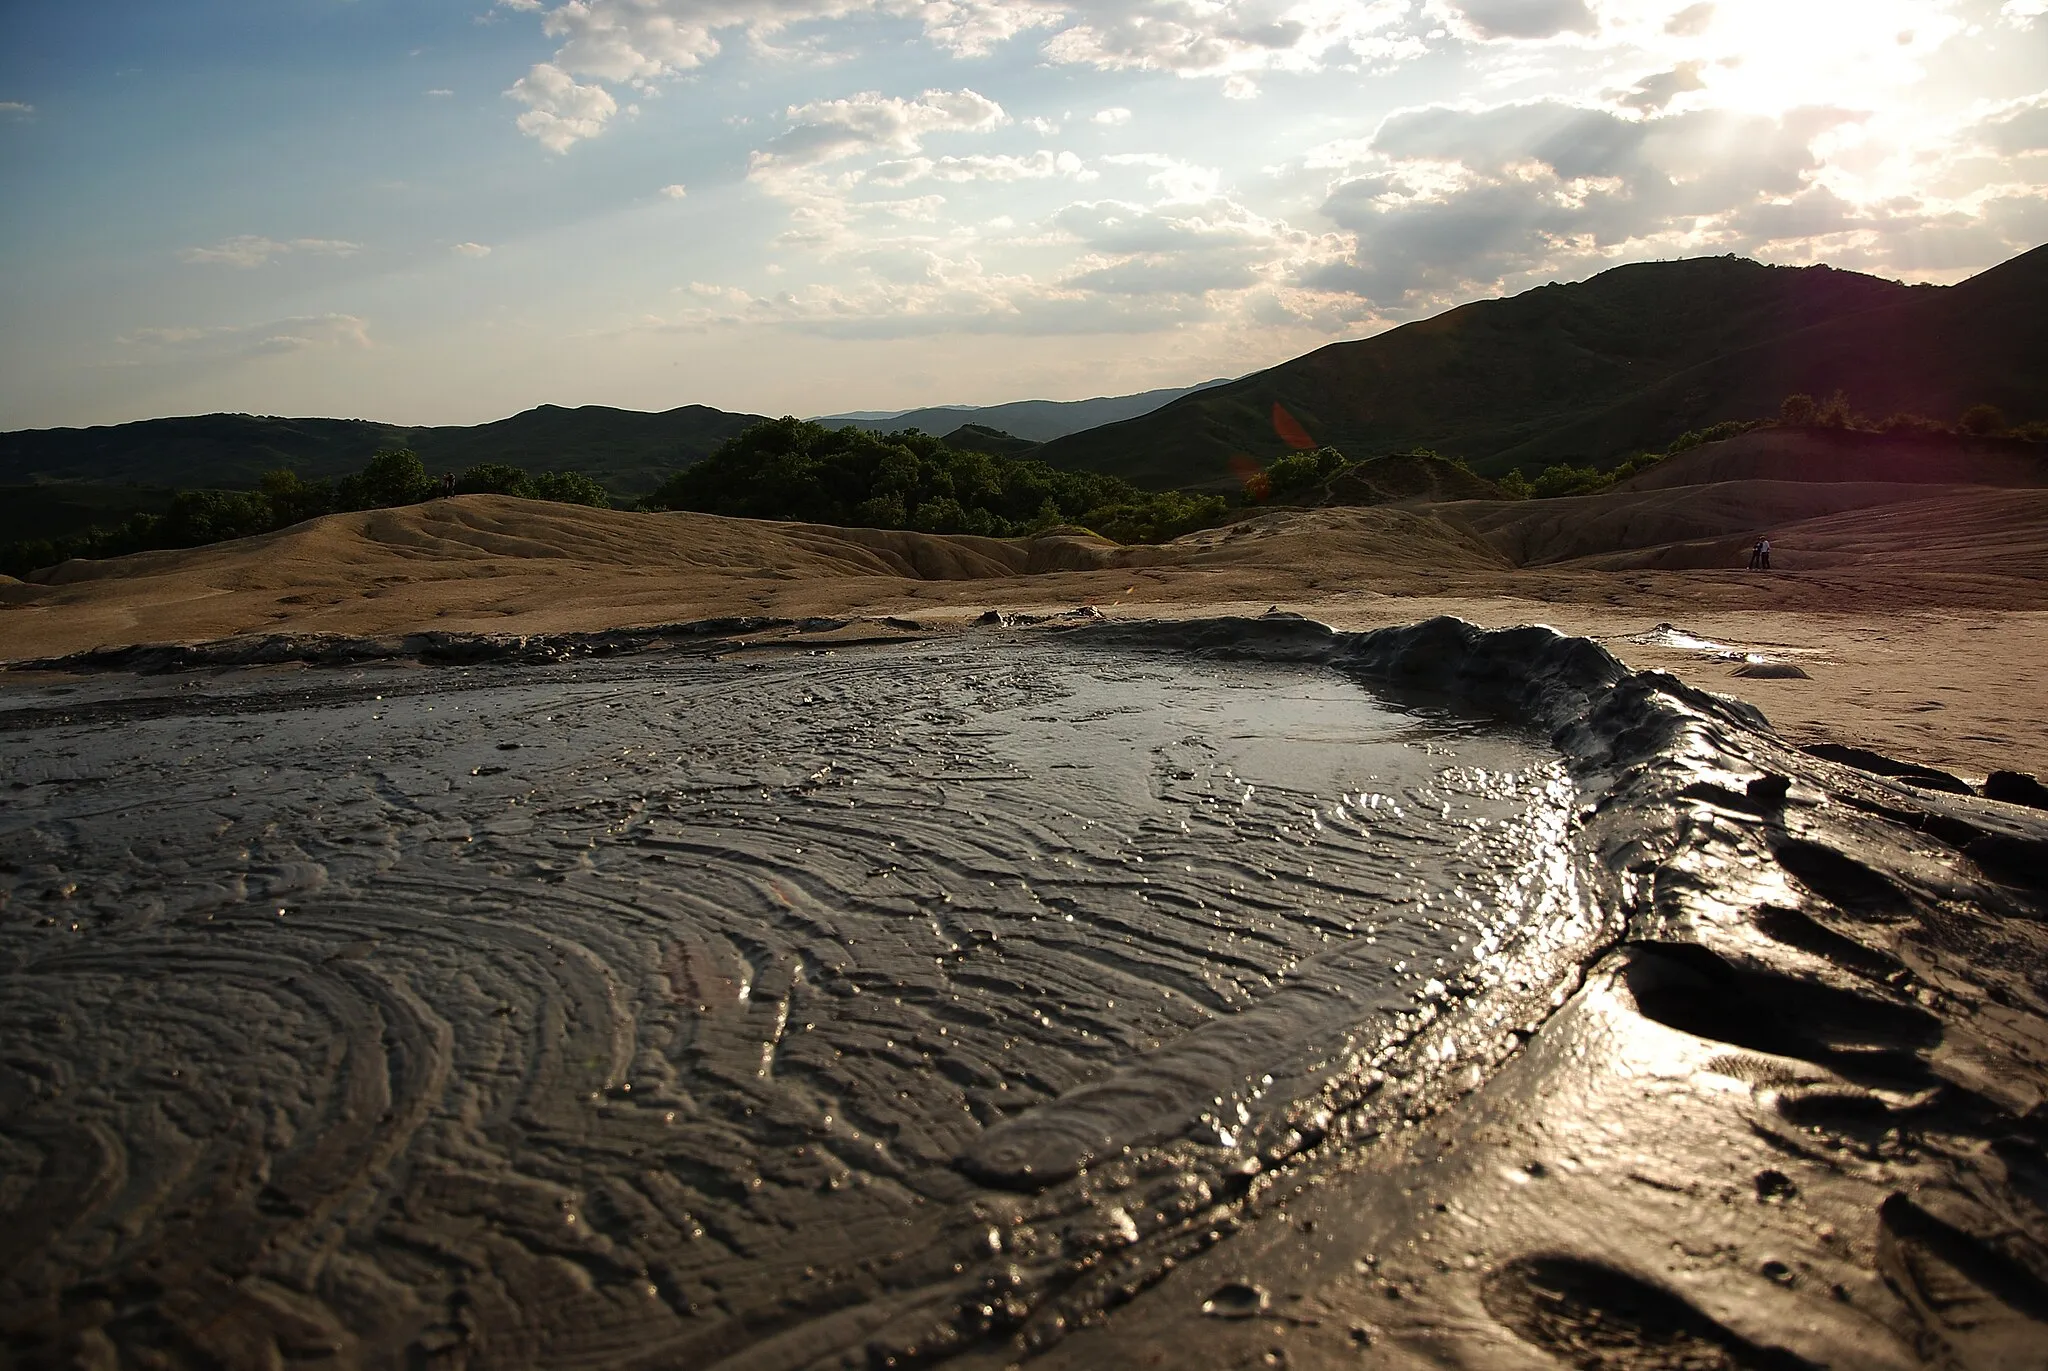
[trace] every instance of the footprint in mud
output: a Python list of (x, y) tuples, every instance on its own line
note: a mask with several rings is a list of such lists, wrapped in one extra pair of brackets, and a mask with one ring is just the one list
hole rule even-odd
[[(2042, 1349), (2048, 1346), (2048, 1286), (2021, 1261), (1905, 1195), (1895, 1192), (1879, 1208), (1878, 1268), (1885, 1281), (1910, 1306), (1930, 1335), (1946, 1343), (1954, 1361), (1987, 1371), (2032, 1371), (2042, 1365)], [(1943, 1194), (1944, 1208), (1976, 1211), (1977, 1207), (1955, 1195)], [(1994, 1222), (1988, 1214), (1973, 1211), (1970, 1216), (1990, 1226)]]
[(1915, 1084), (1932, 1080), (1921, 1054), (1941, 1041), (1940, 1020), (1914, 1004), (1826, 985), (1798, 977), (1738, 967), (1697, 943), (1631, 943), (1623, 978), (1641, 1013), (1654, 1021), (1695, 1036), (1774, 1056), (1800, 1058), (1819, 1063), (1850, 1079)]
[(1564, 1255), (1528, 1255), (1488, 1273), (1480, 1292), (1487, 1312), (1516, 1335), (1580, 1371), (1814, 1371), (1813, 1364), (1785, 1350), (1753, 1344), (1677, 1296), (1612, 1267)]

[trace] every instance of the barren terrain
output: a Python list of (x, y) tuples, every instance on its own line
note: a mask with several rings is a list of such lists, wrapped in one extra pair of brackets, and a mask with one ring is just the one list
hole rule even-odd
[[(1697, 685), (1750, 699), (1796, 742), (1829, 738), (1980, 776), (1993, 769), (2048, 770), (2048, 719), (2035, 684), (2048, 673), (2048, 499), (2039, 462), (1886, 449), (1849, 462), (1836, 438), (1763, 432), (1677, 457), (1610, 494), (1540, 501), (1463, 501), (1317, 509), (1273, 508), (1163, 546), (1121, 547), (1073, 530), (1021, 541), (778, 524), (685, 513), (637, 514), (481, 495), (332, 517), (238, 543), (58, 566), (33, 583), (0, 586), (0, 659), (17, 663), (135, 642), (190, 642), (260, 634), (561, 633), (746, 614), (786, 617), (889, 615), (953, 624), (989, 609), (1043, 613), (1092, 604), (1113, 617), (1260, 612), (1274, 605), (1345, 627), (1372, 627), (1452, 612), (1487, 627), (1539, 622), (1600, 639), (1633, 666), (1671, 669)], [(1727, 648), (1791, 661), (1808, 679), (1738, 679), (1726, 654), (1640, 638), (1663, 622)], [(1744, 570), (1748, 545), (1765, 533), (1775, 542), (1770, 574)]]

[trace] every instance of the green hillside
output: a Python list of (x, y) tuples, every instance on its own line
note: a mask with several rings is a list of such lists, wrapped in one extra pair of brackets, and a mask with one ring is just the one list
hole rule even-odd
[(2038, 249), (1955, 287), (1908, 286), (1825, 267), (1772, 267), (1733, 257), (1629, 265), (1576, 284), (1546, 286), (1510, 298), (1479, 302), (1360, 341), (1335, 344), (1232, 383), (1189, 395), (1153, 413), (1046, 443), (1032, 455), (1056, 465), (1106, 471), (1149, 486), (1225, 486), (1247, 460), (1263, 466), (1290, 449), (1275, 429), (1274, 406), (1281, 406), (1312, 440), (1358, 457), (1420, 445), (1466, 460), (1487, 475), (1563, 462), (1607, 464), (1717, 421), (1772, 414), (1786, 393), (1845, 391), (1855, 409), (1879, 415), (1902, 409), (1951, 419), (1969, 404), (1989, 401), (2016, 418), (2048, 417), (2048, 249)]
[(0, 484), (99, 482), (183, 487), (251, 488), (264, 471), (288, 467), (307, 480), (340, 478), (357, 470), (380, 448), (411, 447), (432, 472), (460, 471), (482, 463), (500, 463), (529, 471), (556, 470), (586, 474), (621, 496), (649, 491), (677, 467), (700, 459), (759, 418), (693, 405), (655, 414), (590, 405), (572, 409), (545, 405), (503, 420), (472, 426), (411, 427), (370, 421), (224, 414), (160, 419), (81, 429), (29, 430), (0, 434)]

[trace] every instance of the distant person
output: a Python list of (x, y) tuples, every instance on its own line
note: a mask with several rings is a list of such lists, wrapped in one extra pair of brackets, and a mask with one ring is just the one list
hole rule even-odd
[(1762, 560), (1764, 543), (1761, 538), (1753, 544), (1749, 554), (1748, 569), (1752, 571), (1760, 569)]
[(1770, 571), (1771, 544), (1769, 538), (1763, 538), (1758, 543), (1757, 550), (1760, 570)]
[(441, 479), (440, 484), (440, 490), (442, 498), (452, 498), (455, 493), (456, 479), (453, 473), (445, 473)]

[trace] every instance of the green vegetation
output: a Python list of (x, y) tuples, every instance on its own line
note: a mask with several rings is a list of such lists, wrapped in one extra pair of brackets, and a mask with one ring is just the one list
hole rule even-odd
[[(1498, 481), (1501, 488), (1511, 499), (1546, 498), (1600, 493), (1673, 456), (1708, 443), (1725, 440), (1768, 424), (1767, 420), (1727, 421), (1681, 434), (1662, 452), (1642, 452), (1608, 469), (1557, 463), (1546, 468), (1533, 481), (1517, 468)], [(1810, 397), (1796, 396), (1787, 400), (1805, 400), (1810, 403)]]
[(1221, 520), (1229, 506), (1221, 496), (1145, 492), (1113, 476), (1054, 468), (1036, 461), (958, 449), (913, 429), (883, 435), (850, 427), (833, 429), (787, 417), (755, 423), (701, 462), (676, 474), (640, 502), (646, 509), (684, 509), (733, 516), (993, 536), (1028, 534), (1063, 524), (1078, 524), (1120, 542), (1158, 542)]
[(1281, 495), (1304, 490), (1332, 479), (1350, 464), (1336, 448), (1325, 446), (1311, 451), (1293, 453), (1274, 462), (1265, 474), (1268, 491), (1274, 495)]
[(1994, 405), (1979, 403), (1965, 408), (1953, 424), (1913, 413), (1897, 412), (1878, 422), (1852, 411), (1844, 392), (1837, 390), (1823, 402), (1805, 394), (1788, 395), (1780, 405), (1778, 423), (1780, 427), (1817, 428), (1887, 433), (1947, 434), (1974, 437), (2004, 437), (2036, 442), (2048, 441), (2048, 422), (2037, 421), (2016, 425), (2009, 423), (2003, 411)]
[[(19, 540), (0, 547), (0, 573), (17, 576), (73, 558), (103, 558), (150, 550), (190, 547), (269, 532), (329, 513), (405, 505), (424, 501), (442, 492), (442, 480), (429, 476), (419, 457), (406, 448), (377, 451), (362, 469), (335, 482), (304, 480), (288, 468), (264, 472), (257, 491), (182, 490), (171, 493), (161, 512), (138, 512), (111, 527), (92, 527), (67, 535)], [(589, 477), (573, 472), (530, 473), (503, 464), (479, 464), (454, 479), (455, 493), (500, 493), (599, 507), (610, 506), (606, 491)]]

